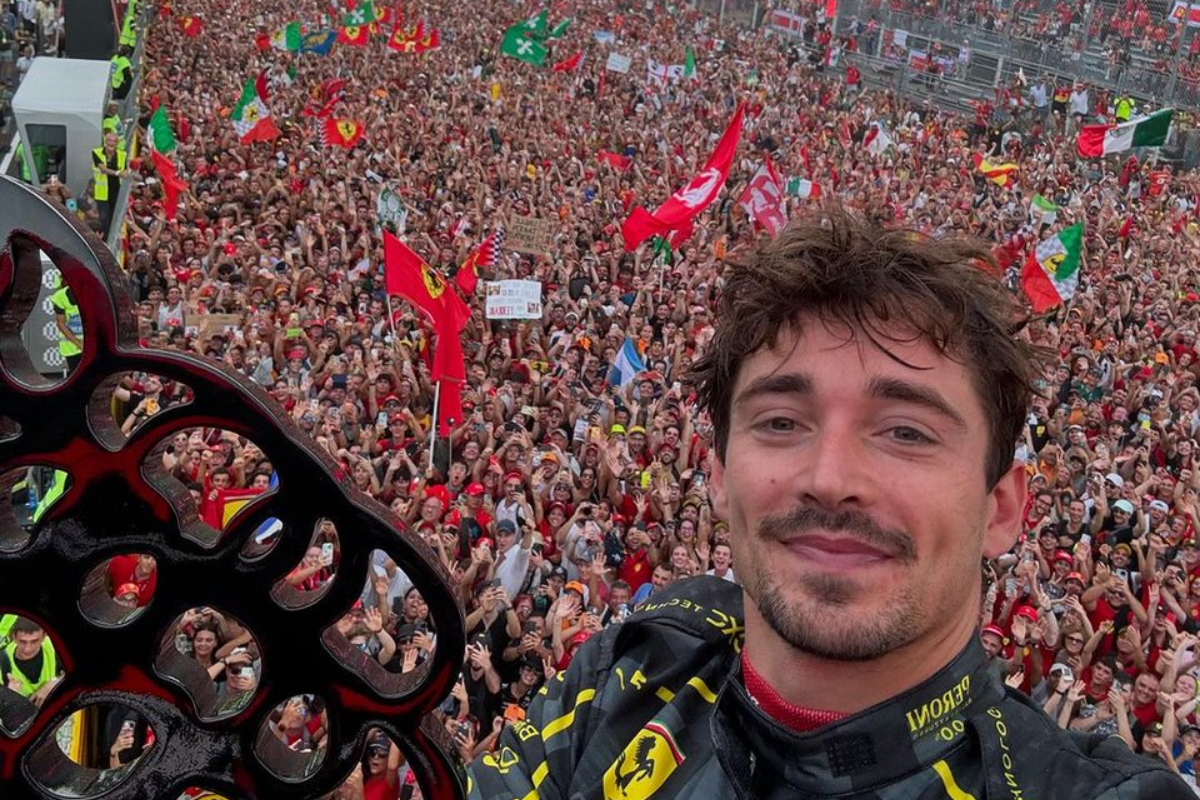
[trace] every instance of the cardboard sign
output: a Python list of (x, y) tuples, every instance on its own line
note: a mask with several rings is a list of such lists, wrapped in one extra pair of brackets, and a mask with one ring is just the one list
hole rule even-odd
[(606, 70), (616, 72), (622, 74), (626, 74), (630, 71), (632, 60), (630, 56), (623, 55), (615, 52), (609, 54), (606, 64)]
[(553, 224), (551, 220), (532, 217), (515, 216), (509, 220), (507, 230), (506, 245), (510, 250), (537, 255), (549, 253), (553, 246)]
[(519, 280), (485, 282), (485, 313), (487, 319), (540, 319), (542, 315), (542, 285), (539, 281)]
[(241, 315), (226, 313), (210, 313), (198, 318), (198, 332), (201, 340), (206, 340), (217, 334), (229, 334), (241, 327), (242, 321)]

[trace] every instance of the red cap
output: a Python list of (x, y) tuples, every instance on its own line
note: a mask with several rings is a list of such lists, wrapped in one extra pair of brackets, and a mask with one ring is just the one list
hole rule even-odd
[(481, 483), (477, 482), (473, 482), (464, 489), (466, 495), (474, 497), (480, 497), (484, 495), (485, 489)]
[(1072, 564), (1074, 561), (1072, 554), (1063, 550), (1057, 550), (1054, 555), (1053, 561), (1065, 561)]
[(1066, 575), (1065, 580), (1068, 581), (1074, 580), (1079, 582), (1082, 586), (1086, 582), (1083, 575), (1079, 572), (1071, 572)]
[(1028, 605), (1024, 605), (1017, 608), (1015, 612), (1016, 615), (1025, 617), (1032, 622), (1037, 622), (1038, 618), (1038, 611), (1033, 607)]
[(503, 480), (507, 482), (511, 480), (515, 480), (521, 482), (523, 486), (524, 481), (524, 477), (520, 472), (514, 471), (510, 471), (503, 476)]
[(1003, 640), (1006, 638), (1003, 629), (994, 624), (988, 624), (982, 628), (981, 633), (984, 634), (992, 634)]

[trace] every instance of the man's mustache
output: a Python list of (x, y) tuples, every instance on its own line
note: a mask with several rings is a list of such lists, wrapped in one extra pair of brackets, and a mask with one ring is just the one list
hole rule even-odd
[(916, 546), (911, 536), (902, 530), (886, 528), (877, 524), (869, 515), (858, 511), (830, 512), (814, 506), (802, 506), (780, 514), (768, 515), (761, 520), (758, 527), (759, 535), (765, 539), (778, 541), (803, 542), (805, 533), (816, 531), (834, 534), (844, 534), (856, 541), (883, 552), (905, 563), (916, 561)]

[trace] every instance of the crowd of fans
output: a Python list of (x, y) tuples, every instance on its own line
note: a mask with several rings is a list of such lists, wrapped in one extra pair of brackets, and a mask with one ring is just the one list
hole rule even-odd
[[(349, 475), (357, 489), (386, 505), (441, 558), (460, 594), (470, 641), (462, 676), (441, 712), (465, 759), (486, 751), (591, 634), (620, 622), (667, 584), (704, 573), (736, 582), (725, 523), (710, 512), (707, 483), (714, 454), (710, 419), (698, 409), (687, 369), (709, 341), (726, 255), (764, 235), (735, 201), (768, 154), (781, 176), (802, 178), (860, 213), (936, 236), (963, 230), (994, 243), (998, 273), (1014, 287), (1025, 252), (1045, 235), (1080, 220), (1087, 224), (1080, 287), (1068, 304), (1031, 324), (1027, 335), (1059, 354), (1043, 375), (1017, 457), (1028, 465), (1030, 496), (1022, 545), (988, 567), (980, 636), (1008, 685), (1029, 693), (1066, 728), (1121, 734), (1130, 746), (1193, 776), (1200, 743), (1196, 712), (1200, 666), (1200, 468), (1194, 462), (1200, 415), (1196, 339), (1200, 331), (1200, 179), (1145, 152), (1087, 161), (1078, 158), (1067, 126), (1113, 118), (1112, 100), (1075, 86), (1071, 105), (1052, 102), (1053, 87), (1014, 86), (963, 118), (846, 79), (854, 60), (827, 67), (766, 30), (733, 29), (686, 7), (573, 0), (550, 5), (551, 19), (571, 18), (549, 61), (584, 53), (576, 71), (541, 69), (498, 54), (504, 28), (538, 12), (536, 4), (398, 4), (394, 17), (440, 30), (441, 47), (421, 55), (390, 51), (379, 38), (364, 48), (338, 44), (328, 56), (256, 49), (252, 31), (268, 34), (297, 18), (314, 27), (329, 8), (312, 0), (276, 7), (178, 0), (146, 30), (141, 123), (161, 104), (175, 125), (179, 171), (190, 187), (171, 220), (148, 159), (137, 162), (124, 251), (143, 345), (206, 354), (259, 384)], [(506, 249), (482, 278), (540, 280), (546, 313), (537, 320), (488, 320), (481, 290), (469, 297), (463, 414), (433, 446), (432, 330), (402, 298), (385, 298), (378, 195), (385, 186), (402, 197), (406, 218), (398, 233), (449, 280), (479, 240), (520, 215), (551, 221), (553, 243), (539, 255)], [(381, 550), (359, 601), (336, 630), (388, 673), (406, 673), (428, 658), (438, 640), (421, 593)], [(747, 103), (747, 123), (727, 188), (674, 253), (623, 249), (620, 224), (634, 205), (655, 206), (697, 172), (740, 101)], [(270, 456), (235, 434), (208, 429), (179, 433), (162, 454), (163, 468), (190, 489), (202, 521), (220, 529), (227, 493), (271, 486)], [(213, 715), (253, 692), (260, 663), (252, 635), (223, 615), (216, 595), (212, 606), (183, 613), (171, 647), (211, 679)], [(376, 736), (339, 798), (392, 798), (417, 792), (396, 745)], [(113, 419), (126, 432), (186, 397), (187, 387), (132, 374), (114, 396)], [(262, 72), (271, 86), (268, 104), (282, 135), (271, 143), (240, 145), (227, 116), (246, 80)], [(336, 574), (341, 544), (332, 523), (321, 523), (306, 557), (282, 582), (294, 592), (319, 592)], [(275, 734), (292, 749), (316, 751), (326, 743), (320, 698), (300, 697), (275, 710)], [(104, 591), (126, 609), (146, 605), (157, 581), (153, 557), (131, 555), (110, 565)], [(312, 117), (333, 78), (346, 81), (332, 114), (366, 124), (365, 139), (351, 150), (321, 146)], [(662, 84), (646, 79), (644, 59), (682, 64), (691, 47), (696, 76)], [(615, 355), (628, 339), (641, 353), (647, 369), (623, 387), (613, 380)], [(1017, 165), (1014, 184), (1003, 188), (976, 171), (976, 153)], [(876, 154), (862, 145), (876, 123), (894, 142)], [(1035, 193), (1057, 205), (1056, 221), (1030, 213)], [(628, 74), (605, 70), (613, 50), (634, 58)], [(41, 646), (36, 631), (20, 631), (17, 659)], [(202, 16), (205, 32), (187, 37), (178, 22), (186, 14)], [(24, 689), (39, 676), (14, 677), (0, 655), (0, 679)], [(1120, 25), (1093, 19), (1099, 37), (1128, 35)], [(792, 214), (819, 201), (791, 195)], [(133, 746), (134, 734), (121, 726), (114, 743)], [(1076, 12), (1062, 4), (1049, 22)]]

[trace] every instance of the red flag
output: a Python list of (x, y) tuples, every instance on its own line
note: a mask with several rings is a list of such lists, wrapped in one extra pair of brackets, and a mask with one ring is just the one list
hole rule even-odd
[(598, 160), (611, 166), (619, 172), (625, 172), (632, 166), (632, 159), (628, 156), (623, 155), (608, 151), (598, 151), (597, 156)]
[(365, 46), (369, 43), (370, 33), (366, 26), (352, 26), (339, 29), (336, 42), (354, 46)]
[(738, 145), (744, 113), (744, 105), (739, 104), (738, 108), (702, 171), (694, 177), (652, 213), (638, 205), (622, 225), (625, 251), (633, 251), (642, 242), (654, 235), (664, 235), (668, 232), (682, 227), (693, 219), (715, 200), (726, 181)]
[(191, 16), (186, 16), (181, 18), (180, 25), (182, 32), (189, 37), (194, 37), (199, 36), (202, 31), (203, 23), (201, 17)]
[(458, 333), (466, 324), (469, 318), (469, 308), (436, 271), (405, 244), (390, 233), (385, 232), (385, 282), (388, 293), (401, 296), (424, 311), (431, 318), (435, 332), (439, 338), (439, 345), (435, 352), (431, 378), (436, 381), (445, 378), (461, 381), (465, 380), (465, 371)]
[(325, 146), (335, 145), (348, 149), (355, 147), (363, 137), (366, 128), (363, 123), (351, 120), (325, 117), (321, 131), (321, 137)]
[(575, 54), (552, 65), (552, 72), (566, 72), (575, 70), (581, 64), (583, 55), (581, 51), (577, 51)]
[(772, 163), (768, 157), (764, 163), (751, 179), (738, 202), (758, 225), (762, 227), (772, 237), (776, 236), (787, 222), (786, 212), (781, 183)]
[(177, 215), (179, 194), (188, 188), (186, 182), (179, 178), (174, 162), (159, 152), (151, 149), (151, 157), (164, 189), (164, 208), (168, 220), (174, 220)]
[(476, 291), (479, 276), (478, 267), (490, 267), (494, 265), (497, 251), (503, 238), (503, 228), (483, 240), (469, 255), (461, 266), (455, 277), (456, 284), (468, 297)]
[(261, 32), (256, 34), (254, 40), (256, 46), (259, 51), (265, 53), (271, 49), (271, 44), (270, 37), (266, 32)]
[(421, 53), (430, 50), (440, 48), (440, 30), (435, 28), (431, 32), (420, 39), (417, 43), (416, 52)]

